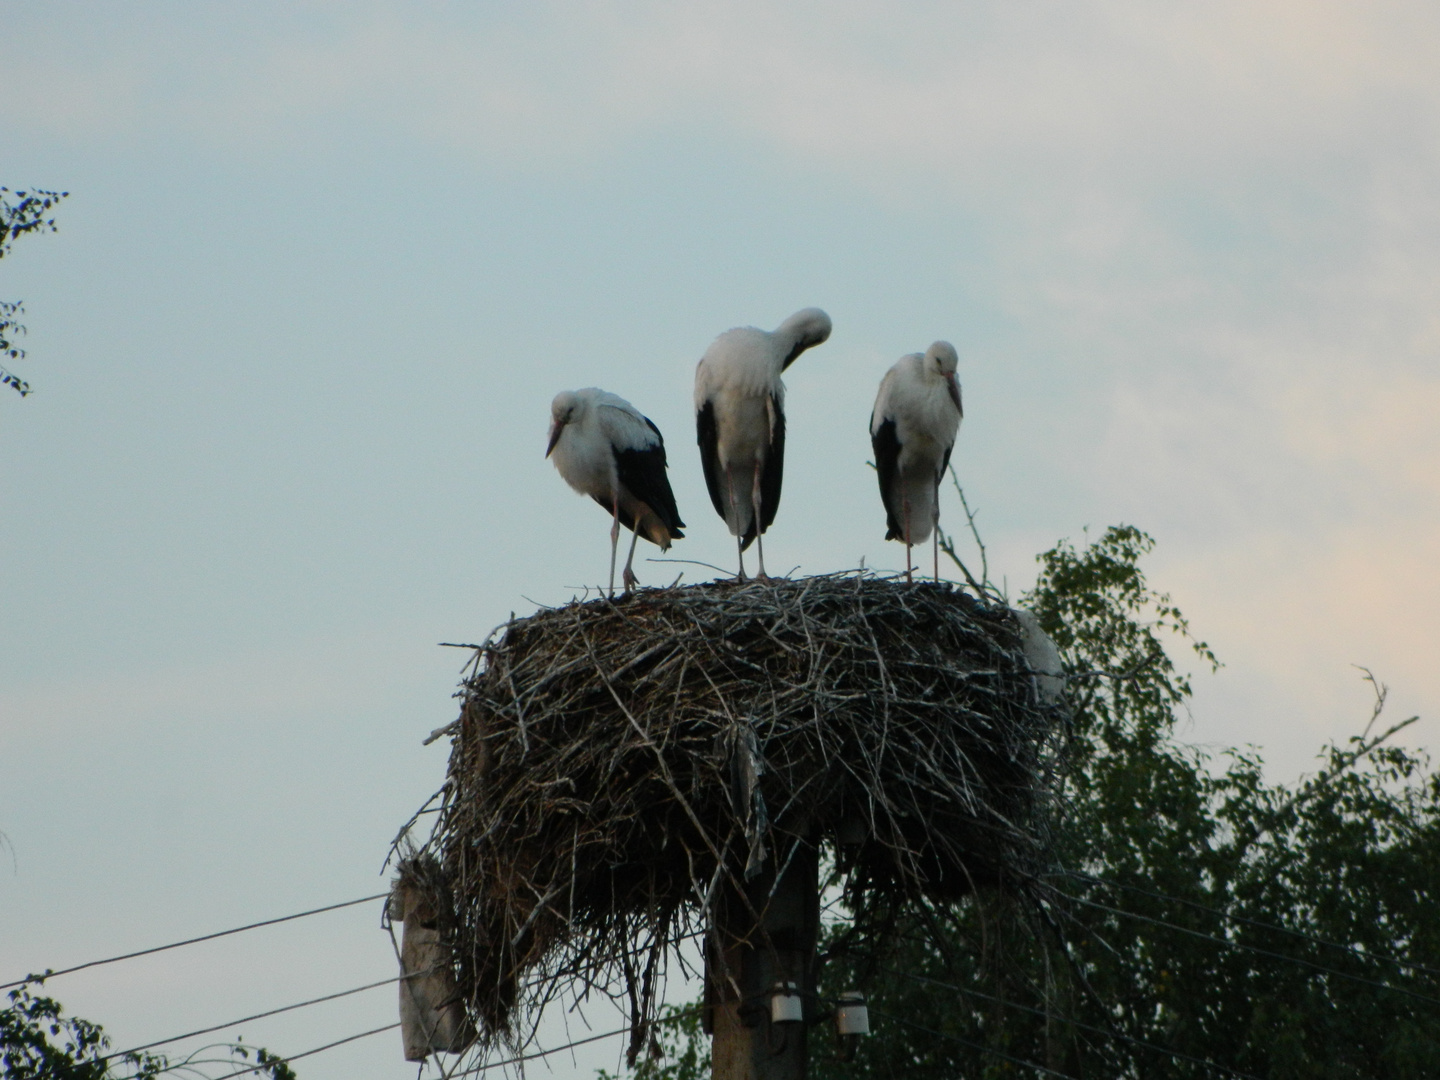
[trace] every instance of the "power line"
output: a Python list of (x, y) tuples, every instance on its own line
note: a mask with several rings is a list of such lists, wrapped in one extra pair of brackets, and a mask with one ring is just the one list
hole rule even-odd
[(257, 1020), (344, 997), (368, 990), (395, 983), (408, 976), (396, 976), (381, 981), (255, 1014), (243, 1018), (145, 1044), (126, 1050), (106, 1055), (104, 1060), (119, 1058), (201, 1035), (208, 1034)]
[(102, 1060), (112, 1060), (198, 1036), (212, 1033), (287, 1012), (334, 1000), (425, 974), (436, 969), (429, 968), (397, 976), (297, 1003), (269, 1010), (234, 1020), (163, 1039), (106, 1055)]
[[(1440, 999), (1405, 987), (1353, 974), (1300, 957), (1277, 952), (1244, 942), (1219, 937), (1162, 919), (1106, 904), (1068, 893), (1051, 885), (1045, 885), (1054, 896), (1073, 902), (1169, 929), (1223, 946), (1247, 951), (1273, 959), (1297, 964), (1342, 979), (1379, 989), (1392, 991), (1434, 1005), (1440, 1005)], [(1355, 956), (1360, 959), (1383, 958), (1356, 951)], [(1185, 901), (1181, 898), (1168, 897), (1164, 894), (1150, 893), (1155, 897)], [(921, 944), (930, 944), (922, 938), (909, 938)], [(1206, 908), (1219, 916), (1225, 913)], [(1091, 879), (1103, 883), (1104, 879)], [(1271, 927), (1283, 931), (1284, 927)], [(1257, 923), (1263, 927), (1271, 924)], [(1039, 879), (1031, 879), (1043, 885)], [(1084, 927), (1090, 933), (1092, 928)]]
[[(396, 983), (406, 978), (412, 978), (433, 968), (425, 971), (411, 972), (350, 989), (269, 1010), (231, 1021), (177, 1035), (106, 1055), (103, 1060), (111, 1060), (198, 1036), (212, 1033), (287, 1012), (334, 1000), (379, 987)], [(679, 935), (668, 940), (666, 944), (674, 944), (698, 936), (704, 931), (697, 931)], [(534, 981), (520, 984), (522, 988), (535, 985)]]
[[(336, 1047), (400, 1027), (400, 1021), (340, 1039), (309, 1050), (282, 1058), (270, 1058), (267, 1062), (254, 1064), (224, 1075), (215, 1080), (225, 1080), (266, 1069), (278, 1064), (285, 1064), (332, 1049)], [(184, 1062), (160, 1071), (165, 1072), (187, 1067)]]
[[(521, 1055), (463, 1070), (464, 1075), (477, 1074), (509, 1065), (545, 1057), (579, 1046), (624, 1034), (630, 1030), (628, 1026), (577, 1040), (549, 1049)], [(280, 1059), (271, 1058), (268, 1064), (254, 1064), (217, 1078), (215, 1080), (227, 1080), (268, 1068), (274, 1064), (286, 1064), (373, 1035), (392, 1030), (400, 1026), (399, 1022), (328, 1043), (319, 1047)]]
[(898, 975), (919, 982), (977, 997), (1058, 1021), (1110, 1038), (1207, 1068), (1221, 1071), (1232, 1076), (1240, 1077), (1244, 1080), (1260, 1080), (1250, 1074), (1240, 1072), (1222, 1064), (1194, 1057), (1185, 1053), (1132, 1037), (1118, 1031), (1112, 1031), (1065, 1016), (991, 995), (968, 987), (962, 987), (925, 976), (886, 968), (893, 975)]
[(1270, 958), (1293, 963), (1352, 982), (1405, 995), (1430, 1004), (1440, 1006), (1440, 1000), (1407, 988), (1341, 971), (1303, 958), (1282, 954), (1243, 942), (1230, 940), (1178, 925), (1167, 921), (1065, 893), (1057, 889), (1056, 894), (1077, 903), (1169, 929), (1220, 945), (1252, 952)]
[(1367, 952), (1346, 944), (1327, 940), (1304, 932), (1265, 921), (1238, 915), (1191, 900), (1152, 890), (1129, 883), (1104, 879), (1071, 870), (1064, 870), (1063, 875), (1105, 886), (1121, 888), (1154, 898), (1181, 904), (1238, 923), (1290, 935), (1324, 946), (1342, 951), (1359, 959), (1389, 962), (1403, 968), (1440, 977), (1440, 970), (1384, 954)]
[[(513, 1064), (548, 1056), (579, 1046), (624, 1034), (632, 1029), (628, 1026), (580, 1039), (546, 1050), (520, 1055), (501, 1061), (481, 1065), (472, 1071), (479, 1073)], [(672, 1023), (700, 1011), (700, 1007), (692, 1005), (677, 1011), (667, 1016), (656, 1018), (648, 1023), (655, 1025)]]
[(48, 979), (90, 968), (153, 954), (259, 928), (336, 910), (388, 897), (387, 892), (293, 914), (261, 921), (160, 946), (99, 960), (92, 961), (59, 970), (48, 970), (41, 975), (31, 974), (20, 980), (0, 984), (0, 991), (32, 982), (42, 982)]
[[(399, 976), (389, 979), (258, 1014), (238, 1020), (137, 1047), (117, 1054), (107, 1055), (107, 1059), (122, 1056), (288, 1011), (339, 998), (399, 981)], [(920, 1031), (964, 1045), (976, 1050), (1063, 1080), (1075, 1080), (1069, 1075), (950, 1033), (942, 1032), (871, 1007), (873, 1013)], [(287, 1064), (355, 1041), (398, 1028), (400, 1023), (392, 1023), (327, 1043), (309, 1050), (241, 1068), (215, 1079), (229, 1080), (260, 1071), (276, 1064)], [(477, 1074), (514, 1064), (546, 1057), (580, 1046), (625, 1034), (632, 1028), (627, 1026), (574, 1040), (558, 1046), (472, 1067), (463, 1072)], [(1107, 1033), (1125, 1041), (1206, 1067), (1217, 1068), (1235, 1076), (1253, 1080), (1243, 1073), (1116, 1033)], [(691, 1006), (650, 1022), (655, 1025), (668, 1024), (684, 1018), (698, 1010), (698, 1006)], [(948, 989), (983, 997), (988, 995), (917, 975), (907, 977)], [(1056, 1018), (1104, 1035), (1103, 1030), (1070, 1019)], [(1038, 1013), (1041, 1011), (997, 998), (989, 999)], [(172, 1071), (188, 1066), (184, 1061), (161, 1071)]]
[[(1053, 1017), (1057, 1020), (1094, 1033), (1208, 1068), (1217, 1069), (1246, 1080), (1260, 1079), (1218, 1063), (1190, 1056), (1182, 1052), (1127, 1035), (1117, 1030), (1109, 1030), (1060, 1014), (1040, 1009), (983, 992), (969, 987), (963, 987), (913, 973), (890, 968), (885, 970), (894, 975), (980, 998), (1047, 1018)], [(926, 939), (905, 933), (901, 938), (927, 947), (933, 943)]]
[[(260, 1019), (334, 1000), (432, 972), (436, 968), (426, 968), (349, 989), (266, 1011), (228, 1022), (215, 1025), (106, 1055), (104, 1060), (118, 1058), (201, 1035), (212, 1033)], [(520, 984), (522, 988), (532, 984)]]
[[(573, 1041), (566, 1044), (546, 1050), (516, 1056), (508, 1059), (479, 1066), (473, 1070), (476, 1074), (510, 1065), (545, 1057), (586, 1044), (625, 1034), (632, 1029), (628, 1026)], [(657, 1019), (656, 1023), (665, 1022)]]
[(1075, 1078), (1046, 1066), (1017, 1057), (1000, 1050), (977, 1043), (960, 1036), (942, 1032), (897, 1015), (889, 1014), (871, 1007), (870, 1011), (876, 1015), (943, 1039), (954, 1041), (984, 1053), (993, 1055), (1017, 1065), (1028, 1068), (1065, 1080), (1075, 1080)]
[[(1243, 949), (1269, 958), (1296, 963), (1314, 970), (1372, 987), (1396, 992), (1439, 1006), (1440, 1000), (1391, 984), (1358, 976), (1300, 958), (1221, 938), (1159, 919), (1055, 890), (1057, 895), (1087, 906), (1167, 928), (1220, 945)], [(144, 956), (385, 898), (389, 893), (382, 893), (261, 921), (152, 948), (85, 963), (3, 984), (1, 990), (98, 966)], [(107, 1060), (372, 989), (399, 981), (398, 976), (158, 1041), (107, 1056)], [(1375, 954), (1362, 954), (1348, 947), (1263, 922), (1221, 912), (1198, 903), (1133, 886), (1121, 886), (1160, 899), (1172, 900), (1239, 922), (1269, 928), (1343, 950), (1363, 959), (1381, 959), (1419, 970), (1432, 970)], [(935, 1031), (901, 1017), (891, 1016), (897, 1022), (1061, 1078), (1066, 1075), (951, 1034)], [(1061, 1018), (1065, 1022), (1206, 1067), (1221, 1069), (1237, 1077), (1246, 1074), (1118, 1033), (1110, 1033), (1074, 1020)], [(628, 1027), (577, 1040), (558, 1047), (481, 1066), (479, 1072), (538, 1058), (626, 1032)], [(363, 1032), (283, 1059), (286, 1063), (400, 1026), (395, 1023)], [(921, 976), (904, 974), (916, 980), (975, 995), (1033, 1012), (1039, 1010)], [(1068, 875), (1102, 884), (1122, 885), (1070, 871)], [(238, 1076), (265, 1067), (257, 1064), (227, 1075)], [(685, 1015), (684, 1011), (653, 1022), (665, 1023)]]
[[(897, 1016), (890, 1015), (872, 1007), (871, 1011), (876, 1014), (939, 1037), (955, 1041), (985, 1053), (997, 1056), (1014, 1064), (1033, 1069), (1062, 1080), (1076, 1080), (1069, 1075), (963, 1038), (935, 1030)], [(624, 1034), (632, 1029), (628, 1026), (577, 1040), (546, 1050), (520, 1055), (504, 1060), (485, 1064), (467, 1072), (482, 1073), (492, 1069), (552, 1055), (581, 1045)], [(656, 1025), (671, 1023), (684, 1018), (699, 1010), (700, 1006), (691, 1006), (664, 1017), (658, 1018), (651, 1022)]]
[[(631, 1028), (627, 1026), (569, 1042), (563, 1045), (477, 1066), (463, 1071), (466, 1075), (483, 1073), (493, 1069), (549, 1056), (580, 1046), (627, 1033)], [(268, 1068), (274, 1064), (285, 1064), (320, 1053), (341, 1045), (397, 1028), (401, 1024), (395, 1023), (334, 1041), (312, 1049), (283, 1058), (271, 1058), (268, 1063), (251, 1065), (220, 1077), (215, 1080), (227, 1080)], [(699, 1006), (691, 1006), (667, 1016), (654, 1019), (651, 1023), (657, 1025), (674, 1022), (698, 1011)], [(171, 1071), (184, 1065), (175, 1065)]]

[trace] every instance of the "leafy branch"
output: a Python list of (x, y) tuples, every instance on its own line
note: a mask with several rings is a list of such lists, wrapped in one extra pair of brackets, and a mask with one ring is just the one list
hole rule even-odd
[[(16, 240), (23, 235), (57, 231), (53, 211), (69, 193), (35, 189), (16, 191), (0, 186), (0, 259), (8, 254)], [(23, 302), (0, 301), (0, 357), (14, 361), (25, 358), (25, 350), (16, 345), (16, 339), (26, 333), (26, 328), (17, 318), (24, 313)], [(0, 364), (0, 386), (9, 386), (23, 397), (32, 391), (30, 384)]]
[(40, 987), (44, 980), (38, 979), (9, 992), (9, 1006), (0, 1011), (0, 1077), (4, 1080), (156, 1080), (163, 1074), (179, 1072), (205, 1076), (196, 1066), (207, 1062), (233, 1065), (236, 1060), (255, 1063), (250, 1070), (271, 1080), (296, 1080), (296, 1075), (285, 1060), (265, 1049), (237, 1042), (222, 1044), (230, 1057), (197, 1061), (195, 1054), (174, 1063), (165, 1055), (142, 1050), (110, 1053), (110, 1040), (100, 1025), (81, 1018), (65, 1015), (62, 1005), (53, 998), (32, 992), (31, 986)]
[(1350, 738), (1348, 750), (1331, 745), (1327, 765), (1314, 776), (1300, 784), (1294, 792), (1274, 807), (1256, 827), (1253, 833), (1236, 844), (1237, 853), (1242, 857), (1262, 838), (1285, 826), (1293, 824), (1306, 805), (1316, 802), (1365, 760), (1373, 756), (1397, 734), (1419, 720), (1418, 714), (1392, 724), (1377, 734), (1371, 735), (1384, 710), (1390, 689), (1378, 680), (1369, 668), (1355, 665), (1363, 674), (1363, 679), (1371, 684), (1374, 696), (1370, 718), (1361, 734)]

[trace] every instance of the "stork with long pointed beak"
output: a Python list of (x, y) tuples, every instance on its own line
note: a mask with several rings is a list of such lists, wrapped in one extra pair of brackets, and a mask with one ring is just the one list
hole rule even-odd
[(907, 582), (913, 581), (911, 548), (934, 535), (934, 576), (938, 582), (938, 487), (950, 459), (963, 411), (956, 372), (958, 357), (952, 344), (938, 340), (923, 354), (909, 354), (897, 361), (882, 379), (870, 423), (870, 429), (881, 494), (887, 515), (887, 540), (900, 539), (906, 544)]
[(787, 318), (773, 333), (746, 326), (725, 331), (711, 344), (697, 366), (694, 397), (698, 440), (707, 487), (714, 507), (737, 540), (740, 579), (745, 577), (743, 554), (752, 542), (758, 542), (758, 577), (765, 578), (762, 535), (773, 522), (780, 500), (785, 440), (784, 387), (780, 374), (804, 351), (827, 340), (833, 327), (828, 314), (817, 308), (806, 308)]
[(562, 478), (577, 492), (591, 497), (612, 515), (609, 592), (612, 597), (619, 532), (622, 525), (634, 533), (622, 577), (626, 591), (638, 584), (632, 566), (637, 539), (642, 535), (665, 551), (675, 539), (683, 538), (683, 526), (668, 479), (664, 441), (657, 426), (625, 400), (595, 387), (558, 393), (552, 403), (552, 420), (546, 454), (554, 463)]

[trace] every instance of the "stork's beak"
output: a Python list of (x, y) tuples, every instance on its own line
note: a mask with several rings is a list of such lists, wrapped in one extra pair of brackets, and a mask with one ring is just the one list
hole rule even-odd
[(956, 375), (952, 373), (946, 376), (947, 389), (950, 397), (956, 407), (958, 413), (963, 417), (963, 409), (960, 391)]
[(552, 424), (545, 456), (547, 459), (553, 451), (558, 442), (564, 427), (563, 421), (556, 420)]

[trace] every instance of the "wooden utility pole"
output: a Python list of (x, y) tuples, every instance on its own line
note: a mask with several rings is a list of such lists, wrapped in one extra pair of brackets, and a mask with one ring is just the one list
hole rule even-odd
[(766, 861), (765, 868), (741, 888), (731, 887), (722, 899), (712, 925), (707, 960), (707, 1027), (712, 1035), (712, 1080), (804, 1080), (807, 1072), (807, 1034), (817, 1015), (815, 972), (819, 917), (818, 857), (815, 845), (807, 840), (792, 841)]

